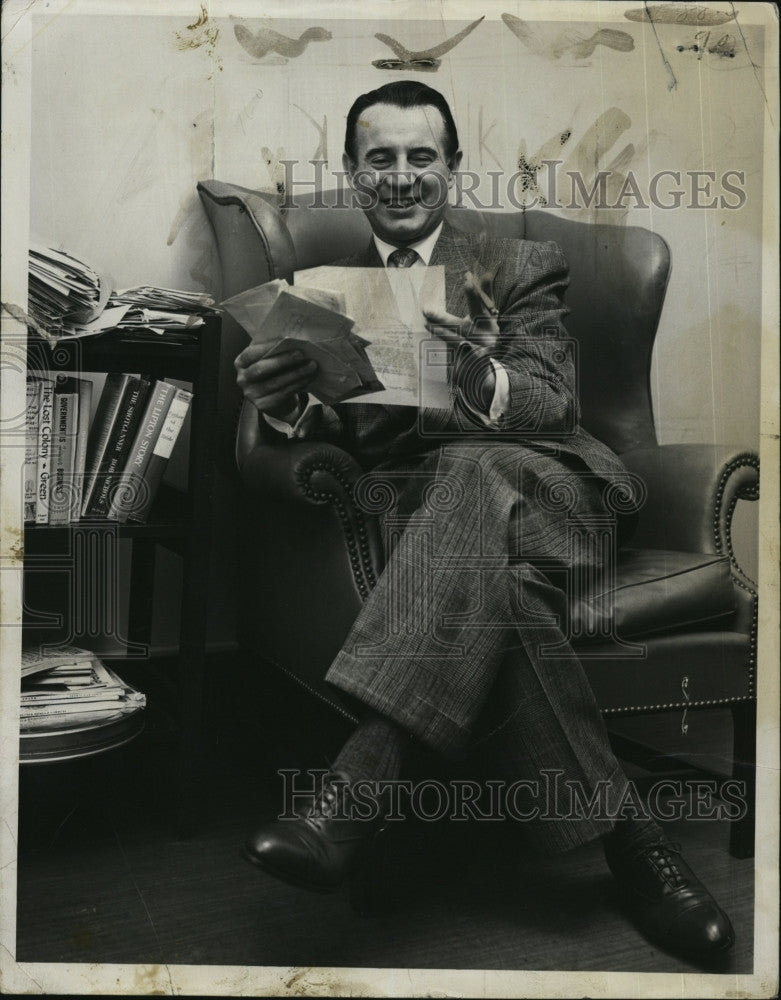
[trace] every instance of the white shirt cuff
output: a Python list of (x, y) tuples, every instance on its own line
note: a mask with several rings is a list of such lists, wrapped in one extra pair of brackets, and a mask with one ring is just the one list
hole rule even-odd
[(509, 407), (509, 398), (510, 392), (509, 377), (505, 368), (492, 358), (490, 360), (494, 370), (495, 378), (495, 385), (493, 398), (487, 415), (471, 406), (462, 395), (463, 404), (487, 427), (498, 428), (501, 418), (505, 416)]
[(304, 417), (312, 406), (319, 403), (311, 394), (307, 394), (307, 402), (299, 415), (293, 424), (264, 413), (263, 416), (268, 425), (279, 432), (285, 435), (288, 439), (293, 438)]

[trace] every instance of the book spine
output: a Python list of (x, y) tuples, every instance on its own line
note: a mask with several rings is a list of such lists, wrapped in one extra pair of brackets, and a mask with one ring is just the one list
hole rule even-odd
[(38, 480), (38, 441), (39, 411), (41, 392), (41, 384), (38, 379), (28, 378), (26, 389), (26, 416), (24, 482), (24, 523), (34, 523), (36, 519), (36, 503)]
[(132, 378), (127, 386), (115, 425), (106, 450), (103, 466), (97, 478), (88, 510), (90, 516), (106, 517), (110, 506), (113, 489), (117, 482), (143, 413), (150, 389), (150, 381), (142, 378)]
[(55, 391), (53, 447), (52, 452), (52, 474), (50, 478), (50, 510), (49, 523), (62, 525), (71, 522), (73, 507), (73, 465), (75, 452), (78, 397), (76, 393)]
[(86, 469), (82, 502), (82, 516), (86, 513), (105, 454), (108, 443), (121, 403), (124, 391), (131, 376), (124, 374), (112, 373), (107, 376), (89, 435), (86, 460)]
[(93, 387), (93, 383), (85, 379), (77, 379), (78, 391), (78, 414), (76, 444), (74, 459), (74, 465), (73, 486), (75, 494), (74, 510), (76, 520), (81, 512), (83, 499), (85, 479), (88, 438), (90, 422), (90, 415)]
[(146, 484), (145, 501), (129, 514), (128, 521), (135, 523), (146, 523), (153, 503), (160, 486), (166, 466), (181, 430), (192, 401), (192, 392), (177, 388), (154, 447), (151, 458), (147, 466), (145, 477)]
[(54, 404), (54, 382), (49, 379), (41, 379), (41, 399), (39, 415), (38, 445), (37, 460), (37, 488), (35, 524), (48, 524), (49, 518), (49, 481), (51, 473), (53, 412)]
[(155, 385), (131, 447), (116, 491), (107, 515), (109, 519), (125, 522), (133, 509), (145, 504), (146, 480), (146, 471), (152, 458), (154, 449), (176, 391), (176, 386), (164, 381), (157, 381)]

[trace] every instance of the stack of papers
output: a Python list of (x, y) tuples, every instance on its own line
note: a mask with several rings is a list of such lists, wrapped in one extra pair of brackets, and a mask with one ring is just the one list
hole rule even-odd
[(204, 322), (202, 314), (215, 302), (208, 294), (148, 286), (113, 291), (111, 280), (68, 253), (41, 245), (34, 245), (29, 252), (29, 322), (34, 329), (52, 344), (62, 338), (84, 337), (99, 334), (107, 330), (118, 328), (141, 338), (158, 339), (172, 331), (180, 335), (186, 330), (188, 337)]
[(250, 334), (253, 343), (268, 343), (268, 350), (264, 357), (271, 357), (287, 351), (297, 350), (318, 365), (316, 376), (308, 389), (321, 402), (330, 404), (384, 390), (366, 353), (369, 342), (353, 332), (355, 321), (345, 314), (344, 297), (322, 289), (292, 287), (282, 278), (241, 293), (222, 303), (222, 307)]
[(36, 650), (27, 650), (23, 653), (20, 722), (21, 731), (29, 733), (35, 731), (78, 727), (113, 721), (144, 708), (146, 703), (145, 695), (128, 686), (119, 676), (107, 667), (91, 652), (73, 646), (56, 654), (42, 655)]
[(190, 331), (204, 324), (202, 312), (208, 312), (214, 301), (208, 294), (150, 286), (140, 287), (114, 291), (109, 300), (109, 308), (123, 308), (125, 312), (115, 325), (121, 329), (142, 335), (151, 333), (160, 337), (170, 331), (177, 332)]
[(194, 312), (211, 307), (214, 303), (213, 298), (206, 293), (185, 291), (151, 286), (138, 286), (140, 287), (114, 291), (111, 296), (111, 302), (123, 303), (153, 310), (176, 310), (182, 312)]
[(100, 276), (93, 268), (69, 254), (40, 245), (32, 245), (28, 256), (29, 278), (29, 311), (35, 323), (52, 337), (67, 335), (86, 324), (94, 322), (105, 309), (111, 290), (111, 281), (105, 276)]

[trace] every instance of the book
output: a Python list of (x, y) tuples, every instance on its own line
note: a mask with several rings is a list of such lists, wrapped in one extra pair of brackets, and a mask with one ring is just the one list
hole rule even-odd
[(82, 506), (86, 469), (86, 463), (93, 385), (90, 380), (73, 378), (78, 388), (78, 419), (73, 478), (74, 500), (74, 519), (78, 520)]
[(39, 412), (41, 393), (41, 383), (38, 378), (28, 377), (26, 388), (26, 415), (24, 479), (24, 523), (34, 523), (36, 518), (36, 504), (38, 480), (38, 438)]
[(109, 519), (125, 522), (133, 509), (144, 504), (147, 490), (146, 472), (152, 459), (154, 448), (163, 426), (171, 403), (176, 393), (176, 387), (170, 383), (158, 380), (152, 389), (135, 437), (129, 450), (127, 459), (107, 515)]
[(59, 373), (55, 384), (52, 462), (52, 474), (50, 478), (50, 500), (49, 523), (53, 525), (65, 525), (78, 516), (74, 504), (73, 483), (75, 452), (76, 448), (79, 393), (74, 381)]
[(112, 493), (122, 469), (144, 411), (144, 407), (151, 388), (151, 380), (138, 376), (132, 376), (126, 385), (108, 441), (101, 464), (86, 511), (87, 516), (106, 517), (111, 504)]
[(159, 434), (152, 450), (152, 455), (145, 471), (146, 490), (143, 502), (129, 512), (127, 520), (133, 523), (146, 523), (153, 503), (160, 486), (166, 466), (180, 433), (193, 398), (192, 392), (177, 387)]
[(51, 473), (52, 451), (52, 439), (54, 396), (54, 381), (48, 378), (41, 378), (41, 393), (38, 424), (37, 475), (37, 486), (35, 524), (48, 524), (49, 518), (49, 481)]
[(82, 517), (86, 514), (108, 443), (121, 404), (124, 391), (131, 376), (127, 374), (111, 373), (106, 378), (92, 425), (89, 432), (85, 465), (86, 470), (85, 475), (81, 509)]

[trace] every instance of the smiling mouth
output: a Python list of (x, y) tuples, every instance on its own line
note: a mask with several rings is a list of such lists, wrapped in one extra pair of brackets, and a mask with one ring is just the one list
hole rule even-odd
[(396, 199), (383, 202), (387, 208), (393, 210), (404, 210), (413, 207), (416, 203), (413, 198), (407, 198), (403, 199)]

